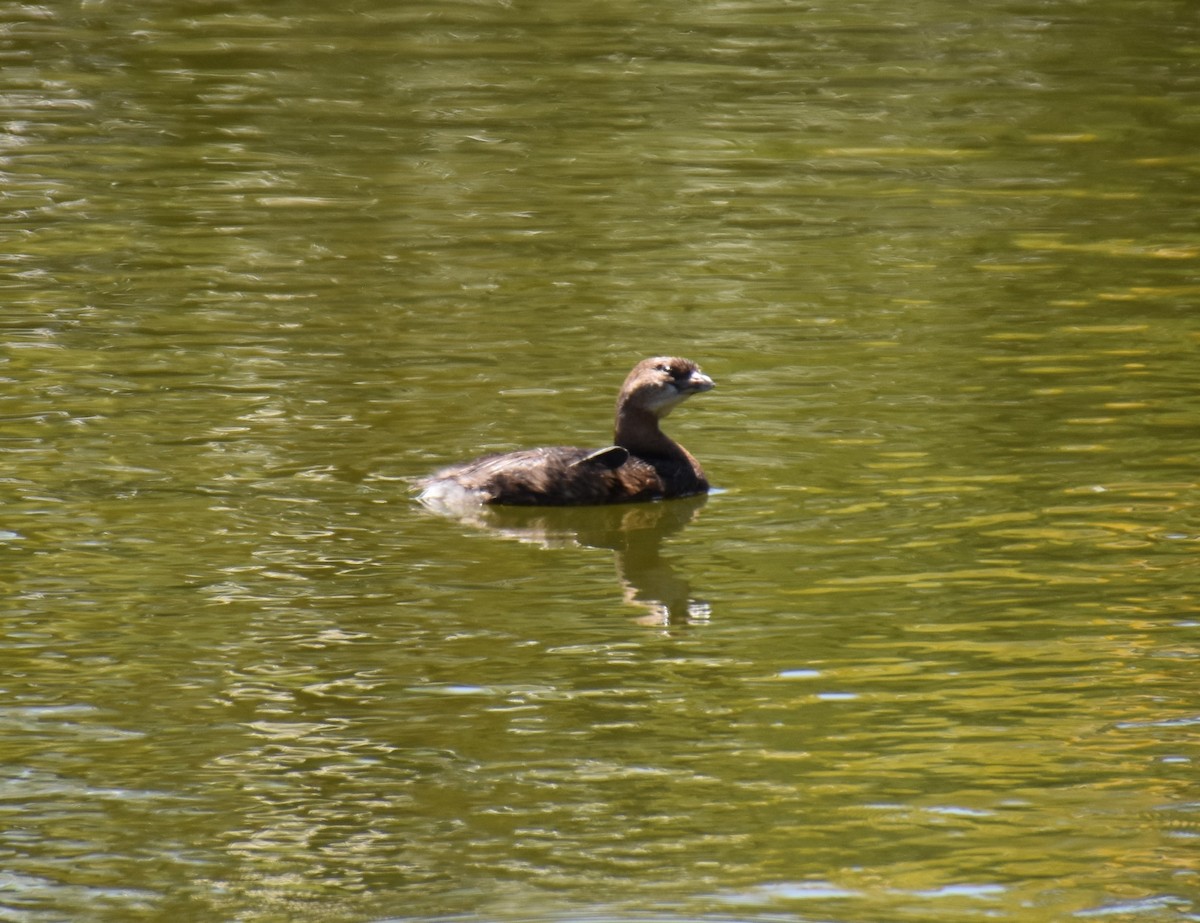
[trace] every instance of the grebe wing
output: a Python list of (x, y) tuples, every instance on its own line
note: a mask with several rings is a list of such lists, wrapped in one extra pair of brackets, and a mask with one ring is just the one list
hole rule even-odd
[(571, 463), (572, 467), (587, 465), (595, 465), (610, 470), (614, 470), (622, 466), (629, 458), (628, 450), (620, 446), (610, 446), (591, 452)]

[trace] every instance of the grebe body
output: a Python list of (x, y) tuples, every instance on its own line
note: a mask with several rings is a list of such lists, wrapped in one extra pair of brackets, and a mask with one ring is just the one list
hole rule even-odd
[(491, 455), (442, 469), (419, 482), (421, 501), (433, 507), (455, 507), (477, 503), (531, 506), (573, 506), (645, 501), (706, 493), (710, 486), (699, 463), (688, 451), (661, 431), (660, 421), (691, 395), (711, 390), (715, 384), (693, 361), (677, 357), (653, 357), (638, 363), (628, 375), (618, 395), (613, 445), (597, 449), (562, 446), (543, 447)]

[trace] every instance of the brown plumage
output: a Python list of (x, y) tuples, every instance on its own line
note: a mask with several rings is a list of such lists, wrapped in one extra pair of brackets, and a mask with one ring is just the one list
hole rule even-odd
[(626, 379), (617, 400), (614, 445), (596, 450), (564, 446), (537, 448), (487, 456), (443, 469), (420, 482), (421, 500), (429, 506), (451, 508), (471, 503), (572, 506), (654, 500), (703, 493), (710, 488), (700, 465), (689, 452), (662, 432), (658, 422), (689, 396), (713, 389), (714, 383), (690, 360), (674, 357), (654, 357), (638, 363)]

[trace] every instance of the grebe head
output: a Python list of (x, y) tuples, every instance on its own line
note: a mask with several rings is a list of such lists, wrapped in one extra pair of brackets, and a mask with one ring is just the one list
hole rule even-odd
[(618, 408), (635, 407), (646, 410), (658, 418), (666, 417), (673, 409), (693, 394), (704, 392), (715, 388), (714, 382), (693, 361), (679, 357), (652, 357), (639, 362), (627, 377), (618, 399)]

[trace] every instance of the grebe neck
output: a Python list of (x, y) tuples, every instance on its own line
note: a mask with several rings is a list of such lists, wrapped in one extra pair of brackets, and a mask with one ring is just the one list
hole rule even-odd
[(680, 457), (684, 455), (682, 447), (660, 430), (658, 415), (644, 408), (626, 405), (619, 408), (617, 414), (614, 437), (614, 443), (626, 449), (635, 456), (648, 457)]

